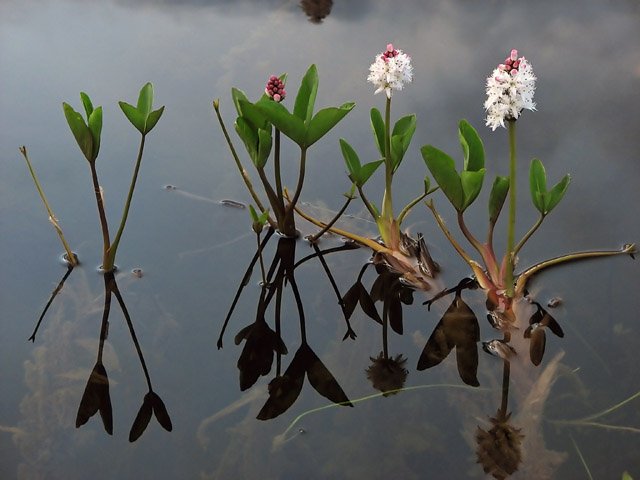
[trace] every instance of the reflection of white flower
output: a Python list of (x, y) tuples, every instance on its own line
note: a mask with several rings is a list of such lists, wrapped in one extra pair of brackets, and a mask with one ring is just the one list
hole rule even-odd
[(388, 44), (386, 50), (377, 56), (374, 62), (369, 69), (368, 81), (374, 84), (377, 88), (374, 93), (376, 94), (384, 90), (388, 98), (391, 98), (391, 90), (402, 90), (404, 83), (411, 83), (413, 75), (413, 70), (410, 57), (399, 50), (394, 49), (393, 44)]
[(487, 79), (486, 84), (487, 99), (483, 105), (487, 112), (486, 125), (494, 130), (499, 126), (505, 127), (504, 120), (516, 120), (524, 109), (535, 110), (536, 105), (533, 101), (536, 77), (528, 61), (523, 57), (518, 57), (518, 52), (514, 49), (504, 62), (497, 67)]

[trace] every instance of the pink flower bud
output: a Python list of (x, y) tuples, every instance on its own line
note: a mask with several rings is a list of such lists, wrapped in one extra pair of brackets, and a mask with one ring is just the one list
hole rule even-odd
[(510, 57), (505, 59), (505, 64), (511, 66), (513, 62)]
[(278, 94), (274, 94), (273, 96), (273, 100), (277, 102), (280, 102), (281, 98), (282, 97)]
[(514, 68), (510, 71), (511, 76), (514, 76), (518, 74), (518, 70)]
[(516, 61), (518, 57), (518, 51), (516, 49), (512, 49), (510, 55), (510, 57), (512, 61)]
[(513, 62), (513, 68), (518, 68), (520, 64), (520, 60), (515, 60), (517, 61)]
[(390, 53), (392, 53), (394, 50), (393, 44), (389, 43), (388, 45), (387, 43), (386, 51)]

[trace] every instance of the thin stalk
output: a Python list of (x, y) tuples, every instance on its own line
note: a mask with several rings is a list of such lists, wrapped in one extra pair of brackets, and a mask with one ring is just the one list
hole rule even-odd
[(43, 202), (49, 216), (49, 219), (57, 233), (62, 243), (67, 255), (68, 261), (72, 267), (78, 266), (78, 261), (76, 257), (73, 253), (65, 238), (61, 228), (51, 208), (43, 191), (28, 156), (26, 145), (19, 148), (26, 162), (34, 183)]
[(570, 436), (571, 440), (576, 451), (578, 455), (582, 465), (585, 470), (588, 479), (590, 480), (594, 480), (594, 479), (588, 466), (584, 457), (577, 444), (573, 438), (574, 437)]
[(279, 199), (281, 208), (284, 212), (284, 206), (283, 191), (281, 175), (280, 158), (280, 130), (276, 128), (275, 131), (274, 154), (274, 167), (277, 199)]
[(515, 290), (516, 294), (520, 294), (524, 289), (529, 279), (534, 275), (544, 269), (568, 262), (593, 258), (623, 254), (628, 254), (632, 255), (636, 252), (635, 244), (625, 244), (622, 249), (618, 250), (588, 251), (578, 252), (557, 257), (541, 262), (529, 268), (519, 275), (516, 284)]
[(387, 96), (385, 112), (385, 188), (382, 207), (382, 217), (390, 223), (393, 218), (392, 196), (392, 192), (393, 164), (392, 166), (390, 139), (390, 121), (391, 99)]
[(430, 192), (424, 192), (424, 193), (414, 199), (408, 204), (403, 208), (398, 216), (397, 221), (398, 225), (401, 225), (405, 217), (411, 210), (411, 209), (427, 196)]
[(260, 233), (257, 233), (256, 235), (259, 258), (259, 261), (261, 272), (262, 281), (263, 285), (266, 285), (266, 280), (265, 269), (263, 260)]
[(60, 281), (56, 287), (52, 292), (49, 299), (42, 312), (30, 337), (29, 336), (28, 341), (32, 341), (34, 343), (37, 332), (48, 310), (52, 303), (55, 298), (63, 288), (65, 282), (71, 273), (74, 267), (71, 265), (67, 265), (67, 270)]
[(298, 179), (297, 186), (292, 199), (290, 202), (289, 208), (292, 209), (296, 204), (300, 196), (302, 189), (304, 181), (306, 166), (306, 157), (307, 147), (301, 149), (300, 166)]
[(94, 191), (96, 198), (103, 238), (103, 266), (107, 265), (107, 258), (110, 247), (110, 239), (103, 198), (101, 188), (98, 181), (96, 168), (95, 167), (95, 162), (91, 162), (90, 166)]
[(383, 328), (382, 332), (383, 340), (383, 359), (389, 359), (388, 352), (388, 322), (389, 324), (388, 317), (388, 303), (386, 300), (383, 304), (383, 322), (382, 326)]
[[(219, 108), (219, 100), (214, 100), (213, 105), (215, 111), (224, 136), (231, 152), (233, 158), (244, 182), (254, 202), (259, 209), (263, 213), (267, 211), (254, 189), (251, 181), (249, 177), (248, 172), (244, 169), (231, 140), (221, 115)], [(271, 227), (276, 228), (276, 224), (269, 215), (268, 221)]]
[(330, 222), (325, 225), (319, 232), (313, 235), (308, 238), (309, 242), (314, 243), (325, 233), (331, 228), (342, 215), (345, 211), (350, 203), (354, 197), (348, 196), (347, 195), (347, 199), (342, 207)]
[(513, 273), (514, 267), (514, 250), (515, 232), (516, 210), (516, 124), (515, 120), (509, 120), (508, 124), (510, 157), (509, 160), (509, 214), (507, 240), (507, 262), (504, 282), (506, 287), (506, 294), (509, 298), (514, 296), (514, 277)]
[(282, 206), (282, 200), (278, 196), (269, 182), (266, 176), (266, 174), (263, 168), (257, 168), (258, 173), (266, 194), (274, 212), (276, 216), (276, 220), (279, 221), (284, 218), (284, 214), (285, 210)]
[(364, 192), (362, 186), (357, 186), (360, 197), (362, 200), (365, 206), (371, 215), (374, 220), (378, 220), (379, 214), (368, 200), (364, 194)]
[(533, 234), (540, 226), (545, 218), (545, 214), (541, 214), (535, 223), (514, 248), (513, 255), (515, 257), (524, 245)]
[(473, 247), (477, 250), (480, 255), (484, 257), (484, 246), (480, 242), (470, 231), (466, 225), (464, 221), (463, 212), (458, 210), (457, 214), (457, 218), (460, 229), (464, 235)]
[(146, 135), (142, 133), (138, 154), (136, 161), (132, 178), (124, 208), (119, 228), (113, 242), (109, 248), (107, 262), (103, 264), (104, 271), (109, 271), (113, 270), (116, 255), (120, 240), (126, 224), (139, 171), (144, 150)]

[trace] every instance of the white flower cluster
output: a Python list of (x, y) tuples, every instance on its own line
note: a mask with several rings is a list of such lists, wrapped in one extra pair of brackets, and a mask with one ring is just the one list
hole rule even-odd
[(533, 101), (536, 77), (528, 61), (523, 57), (518, 57), (518, 52), (514, 49), (504, 63), (499, 65), (487, 79), (486, 84), (487, 99), (483, 105), (487, 112), (486, 125), (494, 130), (500, 126), (505, 127), (504, 121), (518, 119), (524, 109), (535, 110), (536, 105)]
[(388, 98), (391, 98), (391, 90), (402, 90), (404, 83), (411, 83), (413, 76), (413, 70), (410, 57), (399, 50), (394, 49), (393, 44), (388, 44), (386, 50), (377, 56), (374, 62), (369, 69), (369, 74), (367, 80), (377, 87), (375, 94), (384, 90)]

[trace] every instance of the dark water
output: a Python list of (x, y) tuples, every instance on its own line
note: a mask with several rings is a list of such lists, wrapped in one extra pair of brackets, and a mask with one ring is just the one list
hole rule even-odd
[[(219, 96), (227, 122), (233, 121), (229, 90), (237, 85), (255, 99), (269, 75), (288, 71), (291, 92), (310, 63), (317, 63), (320, 77), (319, 106), (355, 101), (358, 107), (330, 135), (311, 149), (303, 198), (319, 216), (339, 208), (348, 185), (336, 139), (345, 136), (364, 158), (376, 158), (367, 118), (371, 106), (384, 107), (366, 80), (368, 65), (390, 40), (412, 56), (416, 80), (394, 98), (394, 115), (415, 112), (419, 121), (412, 149), (395, 178), (398, 205), (413, 198), (426, 171), (417, 149), (426, 142), (457, 153), (456, 123), (463, 117), (477, 126), (486, 144), (489, 175), (506, 174), (506, 131), (483, 128), (484, 79), (514, 46), (530, 60), (538, 77), (537, 110), (519, 121), (520, 189), (519, 231), (523, 233), (534, 220), (525, 184), (529, 158), (541, 157), (552, 180), (570, 171), (573, 179), (567, 196), (520, 255), (522, 265), (579, 249), (612, 248), (640, 239), (639, 205), (640, 7), (636, 1), (534, 2), (335, 2), (322, 25), (311, 22), (296, 2), (120, 1), (116, 2), (32, 1), (0, 2), (0, 265), (0, 478), (446, 478), (483, 477), (475, 458), (474, 433), (500, 407), (501, 363), (480, 352), (480, 389), (464, 388), (451, 357), (438, 368), (416, 372), (417, 357), (448, 301), (427, 312), (418, 292), (413, 306), (404, 308), (405, 335), (390, 337), (390, 354), (408, 357), (408, 386), (432, 386), (308, 414), (286, 431), (299, 414), (329, 404), (306, 381), (297, 403), (277, 419), (265, 422), (254, 419), (267, 397), (267, 377), (241, 394), (235, 364), (242, 348), (233, 344), (233, 335), (253, 321), (259, 293), (257, 270), (234, 313), (222, 350), (215, 349), (219, 328), (255, 246), (247, 211), (219, 205), (221, 199), (249, 202), (214, 119), (210, 101)], [(568, 265), (540, 276), (530, 287), (540, 303), (558, 295), (564, 302), (553, 313), (565, 330), (565, 339), (549, 338), (544, 364), (513, 379), (514, 416), (532, 440), (520, 476), (532, 479), (537, 466), (552, 465), (552, 478), (586, 478), (574, 441), (595, 478), (619, 478), (624, 470), (640, 478), (638, 399), (596, 421), (637, 431), (557, 425), (549, 420), (581, 418), (604, 410), (639, 391), (639, 265), (626, 257)], [(136, 444), (126, 438), (146, 391), (144, 377), (120, 311), (114, 306), (104, 359), (109, 375), (114, 418), (113, 437), (106, 434), (97, 415), (78, 430), (74, 420), (85, 383), (96, 359), (104, 283), (94, 268), (100, 261), (100, 236), (88, 169), (62, 116), (62, 100), (80, 108), (78, 93), (85, 90), (104, 111), (103, 142), (98, 167), (112, 224), (118, 220), (139, 141), (117, 106), (118, 99), (133, 103), (142, 83), (153, 81), (158, 105), (166, 105), (165, 115), (150, 135), (129, 221), (118, 256), (118, 283), (132, 316), (153, 381), (172, 418), (174, 432), (166, 433), (154, 419)], [(380, 328), (357, 309), (352, 320), (358, 339), (341, 341), (345, 328), (336, 299), (317, 261), (295, 270), (307, 316), (307, 340), (352, 401), (375, 393), (364, 372), (381, 348)], [(26, 341), (48, 296), (66, 269), (56, 261), (61, 251), (17, 148), (25, 145), (69, 241), (84, 263), (71, 276), (55, 301), (34, 344)], [(424, 232), (433, 255), (443, 266), (443, 284), (452, 285), (468, 273), (423, 207), (406, 220), (412, 232)], [(370, 253), (360, 250), (326, 257), (341, 291), (347, 290)], [(283, 336), (290, 350), (282, 365), (285, 369), (300, 343), (295, 304), (288, 290), (284, 305)], [(527, 377), (539, 374), (563, 350), (553, 383), (541, 388), (540, 402), (526, 403)], [(483, 231), (486, 215), (481, 204), (468, 215), (470, 228)], [(374, 236), (375, 225), (357, 218), (346, 220), (351, 229)], [(483, 299), (473, 292), (464, 298), (482, 319)], [(455, 221), (442, 196), (435, 201), (450, 224)], [(367, 213), (356, 204), (349, 212), (364, 219)], [(295, 182), (294, 170), (284, 172), (287, 185)], [(369, 197), (380, 198), (380, 189), (372, 184)], [(298, 244), (298, 257), (308, 253), (308, 245)], [(482, 321), (482, 339), (493, 334)], [(131, 275), (132, 268), (142, 268), (143, 278)], [(284, 161), (294, 161), (290, 147)]]

